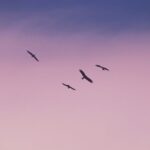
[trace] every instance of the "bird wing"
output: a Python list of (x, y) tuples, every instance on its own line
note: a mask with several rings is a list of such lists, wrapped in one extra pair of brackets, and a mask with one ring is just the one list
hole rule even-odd
[(109, 71), (109, 69), (107, 68), (105, 68), (103, 69)]
[(27, 49), (27, 53), (31, 55), (35, 60), (39, 62), (39, 60), (33, 53), (28, 50)]
[(79, 69), (81, 70), (79, 70), (83, 77), (86, 77), (86, 74), (82, 71), (84, 70)]
[(92, 79), (90, 79), (90, 78), (86, 76), (86, 78), (85, 79), (91, 83), (93, 83)]
[(105, 67), (98, 65), (95, 66), (102, 68), (104, 70), (110, 71), (109, 70), (109, 69)]
[(98, 67), (103, 68), (103, 67), (99, 65), (95, 65)]
[(92, 79), (89, 78), (83, 71), (84, 70), (79, 69), (81, 70), (79, 70), (83, 77), (84, 78), (91, 83), (93, 83)]
[(64, 83), (61, 84), (73, 90), (77, 90), (75, 88), (71, 87), (71, 86)]
[(35, 60), (39, 62), (39, 60), (34, 54), (33, 57)]
[(27, 49), (27, 53), (29, 53), (32, 57), (33, 55), (33, 53), (28, 50)]
[(63, 83), (62, 84), (62, 85), (67, 86), (67, 84)]
[(69, 85), (70, 89), (75, 90), (76, 90), (76, 89), (70, 86)]

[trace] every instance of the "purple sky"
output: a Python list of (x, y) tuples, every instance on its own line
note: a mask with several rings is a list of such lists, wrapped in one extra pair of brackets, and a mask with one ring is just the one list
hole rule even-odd
[[(61, 1), (54, 2), (44, 1), (19, 1), (15, 0), (12, 2), (3, 1), (1, 7), (0, 22), (0, 42), (0, 58), (1, 62), (0, 95), (0, 149), (5, 150), (51, 150), (49, 149), (58, 150), (111, 150), (150, 150), (150, 108), (150, 95), (149, 91), (150, 87), (150, 71), (149, 67), (150, 61), (150, 34), (149, 27), (150, 23), (148, 19), (150, 12), (147, 6), (150, 2), (145, 0), (141, 2), (132, 0), (124, 2), (116, 0), (106, 1)], [(78, 69), (83, 69), (95, 82), (91, 84), (81, 79)], [(27, 48), (37, 55), (40, 61), (39, 63), (35, 61), (25, 52)], [(94, 66), (96, 63), (110, 68), (110, 72), (104, 72)], [(75, 92), (67, 89), (61, 85), (62, 82), (70, 84), (78, 90)]]

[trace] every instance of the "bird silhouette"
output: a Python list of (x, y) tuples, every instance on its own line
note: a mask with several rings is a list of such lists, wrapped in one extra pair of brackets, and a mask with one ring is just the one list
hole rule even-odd
[(79, 70), (82, 75), (82, 79), (85, 79), (91, 83), (93, 83), (92, 79), (91, 79), (85, 74), (83, 70), (79, 69), (81, 70)]
[(107, 70), (105, 71), (109, 71), (109, 69), (100, 65), (95, 65), (95, 66), (100, 68), (104, 71)]
[(63, 83), (61, 84), (65, 86), (69, 89), (76, 90), (76, 89), (67, 84)]
[(39, 59), (34, 55), (36, 54), (34, 54), (28, 50), (27, 49), (27, 53), (32, 57), (38, 62), (39, 62)]

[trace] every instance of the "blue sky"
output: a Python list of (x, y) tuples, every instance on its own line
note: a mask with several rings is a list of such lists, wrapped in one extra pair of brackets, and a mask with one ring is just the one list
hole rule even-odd
[[(1, 22), (1, 26), (7, 27), (16, 26), (20, 26), (22, 20), (28, 24), (25, 28), (27, 28), (37, 32), (38, 30), (45, 31), (49, 31), (50, 29), (54, 29), (58, 31), (66, 31), (70, 32), (75, 31), (84, 31), (93, 30), (97, 32), (105, 31), (112, 32), (117, 32), (129, 30), (137, 30), (135, 31), (144, 30), (149, 30), (150, 23), (149, 19), (150, 11), (149, 7), (150, 5), (150, 1), (146, 0), (141, 1), (139, 0), (96, 0), (92, 1), (86, 0), (58, 0), (54, 1), (46, 0), (33, 0), (19, 1), (21, 0), (7, 1), (1, 1), (0, 9), (1, 13), (0, 18)], [(30, 19), (31, 19), (33, 22), (31, 24)], [(35, 19), (30, 18), (32, 17)]]

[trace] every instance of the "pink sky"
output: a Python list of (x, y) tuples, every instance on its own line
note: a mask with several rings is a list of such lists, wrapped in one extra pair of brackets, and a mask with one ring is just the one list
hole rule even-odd
[[(142, 150), (150, 150), (150, 108), (150, 95), (149, 91), (150, 87), (150, 71), (149, 67), (150, 61), (149, 57), (150, 55), (150, 33), (131, 33), (121, 34), (117, 36), (107, 35), (103, 37), (88, 33), (84, 33), (73, 35), (69, 35), (50, 37), (42, 35), (41, 36), (33, 35), (25, 35), (25, 33), (19, 32), (18, 33), (13, 31), (4, 32), (0, 37), (1, 42), (0, 47), (1, 70), (0, 87), (1, 94), (0, 95), (0, 150), (80, 150)], [(94, 85), (82, 80), (80, 74), (77, 70), (81, 68), (94, 80)], [(31, 49), (40, 59), (39, 64), (30, 58), (24, 49)], [(61, 84), (62, 82), (69, 83), (77, 89), (76, 92), (65, 89)], [(110, 68), (111, 72), (103, 72), (93, 65), (100, 64)]]

